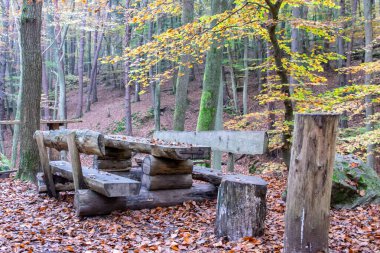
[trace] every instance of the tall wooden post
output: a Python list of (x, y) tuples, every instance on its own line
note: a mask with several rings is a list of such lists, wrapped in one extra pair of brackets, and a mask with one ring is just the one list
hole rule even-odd
[(294, 136), (291, 154), (290, 169), (288, 178), (287, 197), (285, 219), (285, 234), (284, 243), (285, 253), (296, 252), (309, 252), (329, 252), (328, 243), (329, 216), (333, 169), (335, 157), (335, 149), (337, 130), (339, 118), (339, 114), (296, 114), (295, 121)]
[(80, 189), (87, 189), (84, 179), (81, 164), (79, 151), (78, 150), (75, 141), (76, 136), (75, 132), (72, 132), (67, 135), (67, 142), (70, 155), (71, 159), (72, 168), (73, 180), (76, 194)]

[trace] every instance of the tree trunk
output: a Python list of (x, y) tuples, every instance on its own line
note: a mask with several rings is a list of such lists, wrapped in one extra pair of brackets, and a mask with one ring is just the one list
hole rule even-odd
[[(185, 123), (187, 107), (188, 107), (188, 92), (189, 76), (191, 70), (188, 65), (191, 61), (189, 60), (191, 59), (189, 55), (184, 55), (181, 57), (179, 70), (177, 76), (175, 91), (175, 108), (173, 124), (173, 129), (177, 131), (183, 131)], [(182, 19), (182, 25), (192, 22), (194, 18), (194, 0), (183, 0)]]
[(279, 11), (283, 2), (282, 0), (277, 1), (274, 5), (270, 0), (265, 0), (270, 10), (270, 17), (271, 21), (267, 28), (270, 40), (273, 47), (273, 54), (276, 67), (276, 72), (280, 79), (281, 85), (281, 91), (286, 97), (284, 101), (285, 113), (284, 120), (289, 129), (285, 129), (282, 134), (282, 140), (283, 144), (282, 149), (282, 153), (283, 159), (287, 167), (289, 168), (290, 158), (290, 153), (292, 132), (293, 112), (292, 104), (290, 98), (289, 82), (287, 72), (282, 63), (282, 61), (285, 57), (285, 52), (280, 47), (276, 32), (276, 28), (279, 21)]
[(243, 96), (243, 114), (247, 114), (248, 112), (248, 94), (249, 76), (249, 71), (248, 66), (249, 68), (248, 57), (248, 51), (249, 39), (250, 38), (246, 37), (244, 39), (244, 60), (243, 58), (244, 64), (244, 77)]
[[(6, 72), (8, 63), (9, 32), (9, 4), (9, 0), (4, 0), (6, 1), (1, 1), (1, 6), (2, 28), (3, 26), (2, 37), (0, 43), (0, 120), (4, 120), (6, 115), (5, 105), (6, 97), (5, 86), (5, 82)], [(0, 153), (4, 154), (4, 147), (3, 143), (4, 137), (5, 126), (1, 124), (0, 129)]]
[(85, 36), (86, 31), (85, 30), (86, 22), (86, 18), (85, 16), (82, 20), (82, 28), (80, 34), (79, 50), (78, 69), (78, 81), (79, 85), (78, 96), (78, 103), (76, 113), (76, 118), (81, 118), (83, 115), (83, 88), (84, 70), (84, 66)]
[[(273, 130), (274, 128), (275, 118), (275, 114), (272, 112), (275, 110), (275, 106), (274, 102), (268, 102), (267, 106), (268, 112), (268, 130)], [(270, 94), (272, 89), (273, 83), (273, 79), (274, 71), (269, 69), (269, 66), (267, 66), (267, 79), (266, 77), (268, 88), (268, 94)], [(269, 58), (273, 56), (273, 51), (270, 43), (268, 41), (266, 46), (267, 50), (267, 58)]]
[(20, 30), (21, 60), (21, 94), (20, 115), (20, 145), (21, 153), (19, 170), (16, 177), (32, 181), (36, 180), (36, 176), (39, 165), (39, 157), (37, 145), (33, 138), (34, 132), (40, 128), (40, 109), (42, 73), (41, 40), (41, 25), (42, 1), (31, 1), (23, 0), (22, 12), (20, 19)]
[[(358, 2), (358, 0), (351, 0), (351, 15), (350, 30), (351, 28), (350, 35), (350, 41), (348, 42), (347, 55), (347, 59), (346, 64), (348, 68), (351, 67), (352, 63), (352, 58), (354, 39), (355, 28), (357, 12)], [(352, 74), (350, 70), (349, 70), (347, 79), (348, 79), (349, 84), (352, 84)]]
[(58, 118), (63, 120), (67, 118), (66, 97), (65, 71), (64, 60), (64, 55), (63, 46), (65, 41), (64, 39), (68, 28), (66, 24), (65, 28), (60, 26), (60, 18), (59, 13), (58, 0), (54, 0), (55, 11), (54, 20), (56, 23), (55, 29), (56, 43), (56, 59), (58, 78), (59, 87)]
[[(291, 52), (294, 53), (300, 53), (300, 48), (301, 44), (300, 40), (301, 40), (300, 36), (300, 32), (298, 28), (296, 27), (292, 27), (291, 30)], [(294, 92), (295, 85), (298, 83), (296, 79), (292, 76), (292, 73), (290, 73), (289, 80), (290, 89), (290, 93), (293, 94)], [(294, 18), (301, 18), (301, 10), (302, 6), (296, 6), (298, 7), (293, 7), (292, 12), (293, 19)]]
[[(373, 61), (373, 36), (372, 17), (372, 13), (373, 5), (371, 0), (363, 0), (364, 9), (365, 29), (365, 62), (368, 63)], [(366, 109), (366, 121), (367, 119), (366, 128), (367, 131), (374, 131), (374, 125), (372, 117), (374, 113), (374, 110), (372, 102), (372, 97), (373, 96), (369, 95), (365, 97)], [(375, 145), (371, 144), (367, 146), (367, 165), (374, 169), (375, 162), (375, 158), (374, 151)], [(365, 85), (370, 85), (372, 77), (371, 74), (366, 73), (365, 76)]]
[(93, 100), (94, 96), (93, 94), (95, 91), (97, 72), (99, 52), (100, 52), (102, 42), (104, 33), (104, 31), (101, 32), (96, 44), (96, 49), (94, 53), (93, 61), (92, 65), (90, 82), (88, 91), (87, 95), (86, 108), (86, 112), (90, 111), (91, 107), (91, 103), (95, 101)]
[[(215, 126), (215, 121), (217, 109), (218, 102), (221, 71), (223, 56), (223, 42), (212, 41), (214, 42), (207, 53), (206, 59), (206, 63), (203, 81), (203, 88), (202, 93), (199, 113), (197, 125), (197, 131), (202, 131), (213, 130)], [(228, 2), (225, 0), (211, 0), (211, 15), (215, 15), (224, 12), (227, 8)], [(211, 25), (215, 25), (215, 21), (214, 23)]]
[[(131, 102), (130, 87), (129, 80), (130, 62), (128, 58), (125, 62), (124, 76), (125, 94), (125, 123), (126, 135), (131, 136), (132, 136), (132, 121)], [(129, 23), (130, 16), (129, 14), (129, 10), (126, 10), (125, 19), (126, 24), (125, 33), (124, 44), (125, 42), (125, 47), (129, 47), (130, 45), (131, 33), (131, 29)], [(130, 0), (126, 0), (126, 8), (128, 9), (130, 4)]]
[(287, 198), (286, 202), (284, 251), (285, 253), (298, 252), (309, 252), (313, 253), (320, 252), (329, 252), (328, 241), (329, 219), (331, 193), (334, 159), (335, 161), (335, 148), (339, 116), (336, 114), (298, 114), (295, 119), (294, 140), (292, 150), (291, 161), (288, 179)]
[(227, 50), (228, 59), (230, 71), (231, 86), (233, 97), (233, 102), (235, 113), (240, 114), (239, 106), (238, 105), (237, 86), (236, 82), (236, 78), (233, 66), (233, 59), (231, 50), (229, 46), (228, 45)]

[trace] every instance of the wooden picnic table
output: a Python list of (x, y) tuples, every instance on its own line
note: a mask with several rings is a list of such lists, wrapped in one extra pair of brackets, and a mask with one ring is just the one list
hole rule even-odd
[[(75, 119), (57, 120), (49, 120), (41, 119), (40, 122), (41, 124), (45, 124), (48, 126), (48, 130), (59, 130), (59, 127), (69, 123), (75, 123), (82, 122), (82, 119)], [(8, 120), (4, 121), (0, 121), (0, 125), (9, 125), (20, 124), (20, 120)]]

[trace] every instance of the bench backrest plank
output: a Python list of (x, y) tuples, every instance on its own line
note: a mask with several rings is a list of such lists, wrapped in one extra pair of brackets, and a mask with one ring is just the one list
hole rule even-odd
[(211, 147), (212, 151), (213, 150), (238, 154), (263, 154), (266, 152), (268, 144), (268, 138), (265, 131), (206, 131), (194, 132), (172, 131), (159, 131), (154, 133), (154, 138), (170, 142), (177, 142)]

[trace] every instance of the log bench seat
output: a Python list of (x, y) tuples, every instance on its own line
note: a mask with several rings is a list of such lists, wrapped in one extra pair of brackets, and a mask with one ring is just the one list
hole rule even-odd
[[(89, 188), (107, 197), (117, 197), (138, 195), (140, 190), (141, 183), (137, 181), (124, 177), (109, 173), (87, 168), (82, 166), (83, 177), (86, 184)], [(51, 161), (49, 162), (51, 169), (53, 175), (60, 176), (67, 179), (71, 181), (73, 180), (73, 176), (72, 167), (70, 163), (65, 161)]]

